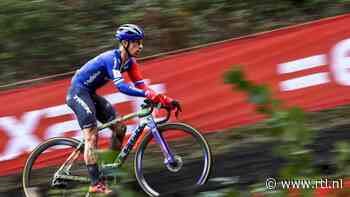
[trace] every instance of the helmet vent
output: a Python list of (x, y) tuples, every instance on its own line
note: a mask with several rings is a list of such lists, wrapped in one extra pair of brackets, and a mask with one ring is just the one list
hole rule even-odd
[(134, 29), (138, 34), (142, 34), (143, 33), (138, 30), (140, 29), (135, 28)]

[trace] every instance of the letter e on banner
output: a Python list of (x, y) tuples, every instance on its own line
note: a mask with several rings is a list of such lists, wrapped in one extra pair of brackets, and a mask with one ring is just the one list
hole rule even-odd
[(349, 86), (350, 86), (350, 39), (346, 39), (336, 44), (334, 48), (332, 49), (331, 54), (331, 58), (332, 58), (330, 66), (331, 66), (332, 73), (336, 82), (342, 85)]

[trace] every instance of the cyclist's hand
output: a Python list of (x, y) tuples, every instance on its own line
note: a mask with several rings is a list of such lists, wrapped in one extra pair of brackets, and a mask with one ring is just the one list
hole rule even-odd
[(160, 102), (161, 98), (161, 95), (150, 89), (148, 89), (147, 91), (146, 89), (145, 95), (146, 93), (146, 98), (150, 99), (153, 103), (157, 103), (156, 104)]
[(170, 108), (170, 109), (172, 108), (171, 103), (173, 100), (173, 99), (164, 95), (160, 94), (159, 95), (159, 102), (162, 106), (166, 108)]
[(182, 109), (180, 103), (178, 101), (164, 95), (159, 94), (161, 95), (159, 96), (160, 100), (160, 103), (165, 107), (170, 109), (171, 110), (175, 110), (175, 116), (178, 117), (180, 111), (181, 113), (182, 111)]
[(154, 91), (150, 89), (149, 88), (146, 92), (146, 97), (152, 101), (153, 103), (157, 104), (159, 103), (166, 108), (168, 108), (171, 110), (175, 110), (175, 116), (178, 117), (180, 111), (181, 112), (182, 112), (182, 108), (181, 107), (180, 102), (177, 101), (171, 98), (161, 94), (157, 93)]

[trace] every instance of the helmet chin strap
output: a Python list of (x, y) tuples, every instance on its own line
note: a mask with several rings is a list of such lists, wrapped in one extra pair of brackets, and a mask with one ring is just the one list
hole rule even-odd
[(130, 53), (128, 49), (129, 45), (130, 45), (130, 41), (128, 39), (127, 44), (126, 48), (123, 44), (123, 46), (127, 53), (128, 57), (129, 59), (129, 57), (133, 57)]
[[(128, 49), (129, 45), (130, 45), (130, 41), (127, 41), (127, 46), (126, 47), (122, 44), (123, 47), (127, 53), (128, 56), (126, 60), (125, 60), (126, 62), (129, 58), (133, 57), (130, 53)], [(120, 69), (123, 70), (124, 69), (124, 65), (126, 64), (122, 64)]]

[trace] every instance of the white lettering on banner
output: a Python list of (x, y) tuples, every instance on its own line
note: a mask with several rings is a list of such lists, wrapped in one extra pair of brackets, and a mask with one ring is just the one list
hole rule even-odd
[(325, 55), (317, 55), (313, 56), (296, 60), (281, 64), (278, 65), (278, 73), (283, 74), (295, 72), (312, 68), (322, 66), (326, 64), (326, 59)]
[(34, 134), (35, 129), (37, 126), (42, 115), (42, 111), (36, 110), (38, 111), (25, 112), (20, 121), (13, 117), (4, 117), (0, 118), (0, 127), (2, 127), (6, 133), (10, 138), (5, 150), (0, 156), (0, 160), (5, 160), (10, 159), (16, 157), (20, 153), (25, 151), (29, 151), (35, 148), (40, 142), (38, 138)]
[[(24, 113), (19, 120), (13, 116), (0, 117), (0, 129), (5, 131), (6, 135), (10, 138), (6, 145), (5, 150), (0, 153), (0, 161), (12, 159), (25, 152), (33, 150), (42, 141), (36, 136), (35, 132), (41, 119), (47, 117), (51, 118), (69, 114), (73, 115), (73, 113), (69, 107), (65, 105), (59, 105), (51, 107)], [(51, 125), (46, 129), (44, 138), (46, 139), (57, 136), (62, 136), (69, 131), (79, 131), (80, 128), (76, 120), (68, 120)], [(144, 99), (136, 97), (128, 96), (119, 92), (107, 95), (104, 97), (113, 105), (120, 103), (132, 101), (132, 105), (136, 111), (143, 100)], [(165, 92), (165, 84), (158, 84), (149, 86), (154, 90), (160, 93)], [(102, 137), (110, 137), (110, 132), (102, 132)], [(82, 139), (82, 132), (76, 132), (76, 138)], [(128, 126), (128, 130), (135, 127), (134, 125)]]
[[(300, 59), (280, 64), (277, 65), (277, 73), (282, 74), (286, 74), (300, 71), (322, 66), (329, 64), (331, 73), (334, 77), (335, 81), (341, 85), (350, 86), (350, 39), (346, 39), (337, 43), (331, 51), (330, 56), (331, 61), (327, 63), (327, 59), (325, 54), (321, 54)], [(331, 82), (328, 72), (320, 72), (285, 80), (280, 82), (280, 89), (283, 91), (289, 91), (296, 90), (319, 85), (325, 84)]]
[(57, 106), (51, 107), (45, 109), (46, 117), (50, 118), (54, 117), (61, 116), (69, 114), (72, 114), (72, 112), (68, 106), (66, 105), (61, 105)]
[[(79, 131), (80, 129), (78, 122), (75, 120), (68, 120), (70, 121), (66, 121), (54, 124), (48, 127), (46, 132), (45, 133), (45, 139), (51, 138), (57, 136), (63, 136), (65, 132), (70, 131)], [(82, 132), (77, 132), (77, 136), (74, 136), (80, 138)]]
[(322, 84), (327, 83), (330, 81), (328, 75), (328, 73), (319, 73), (315, 74), (312, 74), (305, 76), (283, 81), (280, 83), (280, 87), (285, 91), (289, 91), (297, 89), (300, 89), (308, 87)]
[(339, 84), (343, 85), (350, 86), (350, 39), (348, 39), (342, 41), (335, 45), (331, 52), (332, 57), (331, 70), (335, 77), (335, 79)]

